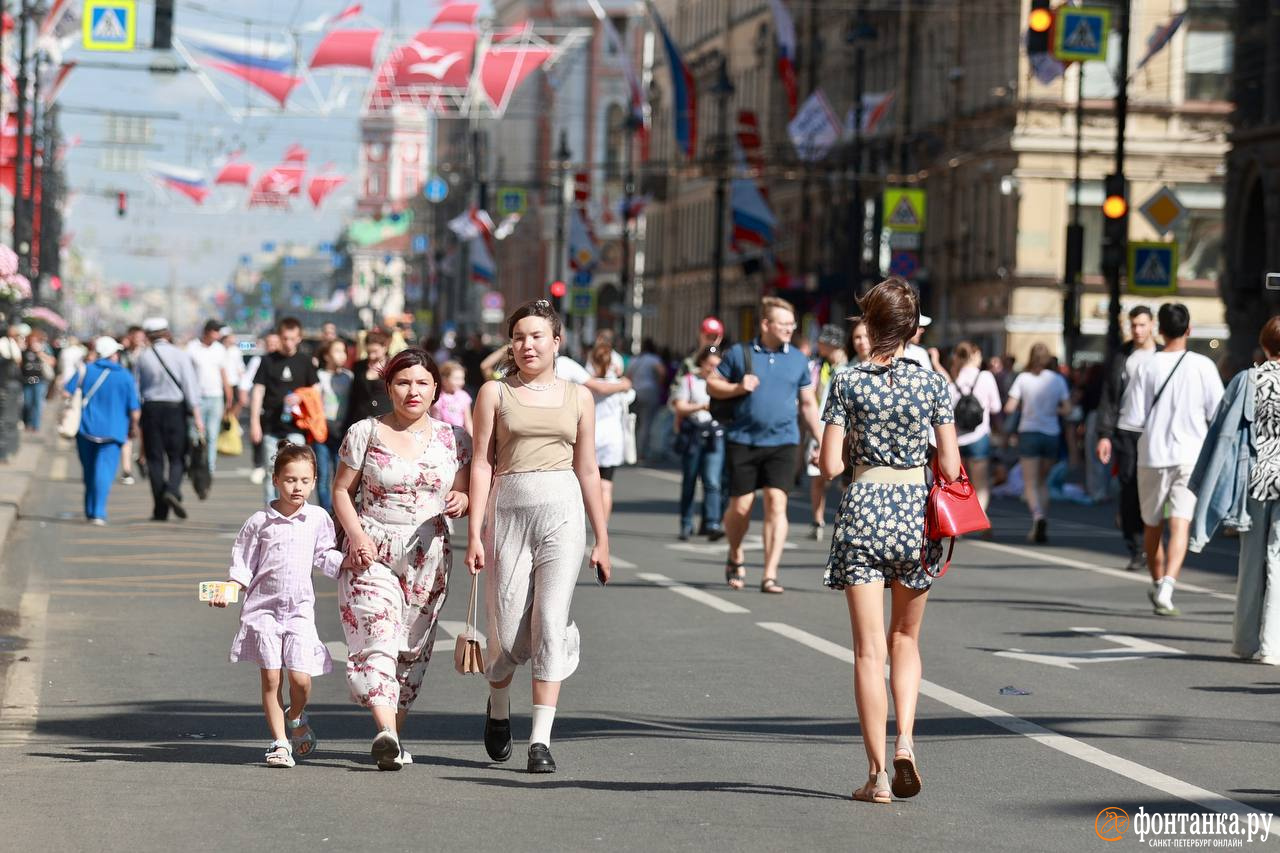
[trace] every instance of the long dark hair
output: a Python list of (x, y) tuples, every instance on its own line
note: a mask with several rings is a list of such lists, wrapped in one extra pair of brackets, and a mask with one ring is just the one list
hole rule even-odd
[(392, 382), (398, 373), (416, 366), (424, 367), (433, 378), (435, 385), (435, 393), (432, 401), (433, 405), (437, 402), (441, 392), (441, 380), (439, 368), (431, 355), (421, 348), (415, 347), (409, 347), (395, 355), (381, 370), (381, 375), (389, 395)]
[(545, 320), (550, 324), (553, 337), (562, 337), (563, 325), (559, 314), (547, 299), (537, 299), (525, 303), (516, 308), (507, 319), (508, 353), (502, 364), (502, 370), (505, 375), (513, 375), (517, 370), (514, 351), (509, 344), (514, 335), (514, 328), (519, 321), (528, 317), (537, 317)]

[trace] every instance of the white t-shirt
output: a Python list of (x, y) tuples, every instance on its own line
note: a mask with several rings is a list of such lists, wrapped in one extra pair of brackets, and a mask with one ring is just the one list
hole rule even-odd
[[(681, 402), (702, 405), (709, 403), (711, 399), (707, 390), (707, 380), (698, 373), (687, 373), (677, 382), (670, 398), (670, 403)], [(687, 416), (692, 423), (699, 424), (707, 422), (713, 419), (709, 411), (700, 409)]]
[[(1138, 443), (1138, 465), (1145, 467), (1189, 466), (1196, 463), (1211, 421), (1225, 390), (1216, 367), (1207, 357), (1191, 352), (1179, 352), (1158, 352), (1140, 365), (1125, 391), (1122, 402), (1120, 424), (1138, 425), (1144, 432)], [(1162, 384), (1166, 386), (1157, 403), (1153, 401)], [(1165, 385), (1176, 365), (1177, 371)]]
[(592, 377), (583, 366), (568, 356), (558, 356), (555, 362), (555, 373), (557, 377), (578, 385), (582, 385), (589, 381)]
[(224, 366), (228, 383), (234, 388), (238, 388), (245, 374), (245, 362), (238, 346), (229, 347), (219, 343), (225, 349), (225, 359)]
[(973, 367), (966, 367), (961, 369), (955, 382), (950, 384), (950, 391), (953, 409), (964, 392), (971, 393), (983, 407), (983, 416), (981, 424), (972, 431), (958, 435), (958, 445), (967, 446), (990, 434), (990, 416), (1001, 411), (1001, 400), (998, 386), (993, 375), (988, 371)]
[(224, 393), (223, 374), (226, 363), (226, 349), (219, 341), (206, 346), (198, 340), (193, 340), (187, 344), (186, 350), (194, 362), (202, 396), (207, 397), (222, 397)]
[[(1126, 389), (1131, 385), (1140, 367), (1156, 355), (1157, 350), (1136, 349), (1126, 358), (1125, 363), (1122, 387)], [(1121, 410), (1118, 416), (1117, 428), (1132, 432), (1140, 432), (1144, 429), (1141, 420), (1135, 424), (1126, 423), (1123, 418), (1123, 396), (1121, 402)]]
[(913, 361), (921, 365), (925, 369), (931, 371), (934, 369), (931, 359), (927, 350), (917, 344), (911, 343), (905, 344), (903, 358)]
[(1027, 370), (1016, 377), (1008, 393), (1009, 398), (1021, 401), (1018, 432), (1037, 432), (1055, 436), (1061, 433), (1058, 412), (1059, 404), (1070, 397), (1070, 389), (1065, 379), (1056, 371), (1044, 369), (1037, 374)]

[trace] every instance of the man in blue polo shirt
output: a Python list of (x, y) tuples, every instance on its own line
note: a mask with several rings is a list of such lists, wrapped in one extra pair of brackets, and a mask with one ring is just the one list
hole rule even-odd
[(778, 594), (784, 591), (776, 579), (788, 530), (787, 493), (794, 483), (801, 436), (797, 416), (798, 411), (811, 435), (820, 437), (819, 412), (806, 357), (789, 343), (797, 326), (793, 306), (784, 300), (766, 296), (761, 303), (760, 334), (755, 340), (728, 348), (719, 367), (707, 381), (708, 394), (719, 401), (739, 398), (733, 418), (726, 425), (729, 498), (724, 520), (729, 549), (725, 570), (728, 586), (741, 590), (745, 584), (743, 540), (747, 531), (756, 489), (762, 490), (764, 498), (764, 571), (761, 592)]

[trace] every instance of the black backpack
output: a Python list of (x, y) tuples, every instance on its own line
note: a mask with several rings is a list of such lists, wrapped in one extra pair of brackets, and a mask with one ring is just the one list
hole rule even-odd
[[(956, 388), (962, 392), (954, 407), (954, 414), (956, 429), (959, 434), (966, 434), (978, 428), (983, 422), (985, 410), (982, 404), (973, 394), (973, 386), (966, 393), (957, 383)], [(977, 379), (974, 383), (976, 387)]]
[[(730, 425), (736, 418), (739, 406), (745, 399), (747, 395), (743, 395), (726, 399), (711, 398), (709, 412), (716, 423), (725, 426)], [(744, 360), (744, 375), (752, 372), (752, 347), (744, 343), (740, 343), (736, 345), (742, 349)]]

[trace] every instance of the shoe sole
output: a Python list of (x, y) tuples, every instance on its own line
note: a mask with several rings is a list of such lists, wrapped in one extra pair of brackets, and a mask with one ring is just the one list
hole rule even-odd
[(188, 518), (188, 513), (180, 500), (170, 495), (166, 495), (165, 500), (167, 504), (178, 518), (184, 520)]
[(529, 766), (527, 769), (530, 774), (550, 774), (555, 773), (557, 769), (555, 765), (544, 765), (540, 764), (535, 766)]
[(385, 771), (399, 771), (403, 765), (398, 761), (401, 750), (399, 746), (392, 738), (376, 738), (371, 748), (371, 755), (380, 770)]
[(922, 782), (916, 766), (911, 759), (903, 758), (895, 758), (893, 764), (895, 775), (890, 787), (892, 794), (896, 797), (904, 799), (913, 797), (919, 794), (922, 788)]
[(496, 755), (486, 746), (486, 752), (492, 761), (500, 763), (510, 760), (512, 753), (512, 746), (509, 740), (505, 752)]

